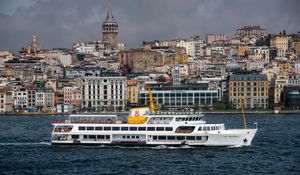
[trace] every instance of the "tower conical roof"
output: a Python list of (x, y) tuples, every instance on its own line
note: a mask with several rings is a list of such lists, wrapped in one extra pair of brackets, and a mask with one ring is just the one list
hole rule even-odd
[(104, 22), (106, 23), (110, 23), (115, 22), (112, 12), (111, 8), (109, 8), (107, 14), (106, 18)]

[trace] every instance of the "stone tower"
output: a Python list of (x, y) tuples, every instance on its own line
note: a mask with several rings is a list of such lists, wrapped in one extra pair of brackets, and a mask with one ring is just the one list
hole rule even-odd
[(113, 16), (111, 8), (109, 8), (106, 18), (102, 25), (103, 41), (104, 43), (109, 45), (111, 48), (112, 49), (117, 49), (118, 41), (118, 25)]
[(40, 45), (37, 41), (37, 37), (35, 36), (33, 36), (32, 39), (31, 43), (28, 45), (27, 49), (27, 53), (29, 54), (31, 53), (35, 55), (40, 51)]

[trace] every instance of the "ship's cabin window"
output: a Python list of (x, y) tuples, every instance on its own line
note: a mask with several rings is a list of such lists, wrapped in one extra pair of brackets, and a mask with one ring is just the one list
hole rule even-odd
[(138, 130), (141, 131), (146, 131), (146, 127), (139, 127)]
[(80, 130), (85, 130), (87, 128), (82, 126), (81, 126), (77, 129)]
[(136, 137), (133, 135), (130, 137), (134, 139)]
[(124, 131), (128, 131), (130, 129), (127, 127), (121, 127), (121, 130)]
[(155, 131), (155, 127), (147, 127), (147, 131)]
[(195, 136), (186, 136), (186, 140), (195, 140)]
[(111, 127), (104, 127), (105, 132), (106, 131), (110, 131), (111, 129)]
[(203, 126), (203, 131), (210, 131), (210, 126)]
[(195, 127), (196, 126), (179, 126), (176, 130), (175, 132), (178, 133), (192, 133), (194, 131)]
[(167, 127), (166, 126), (165, 131), (173, 131), (173, 127)]
[(89, 139), (96, 139), (96, 135), (89, 135)]
[(95, 127), (95, 130), (100, 131), (98, 130), (103, 130), (103, 127)]
[(103, 135), (97, 135), (97, 139), (104, 139), (106, 137)]
[(120, 129), (120, 127), (112, 127), (112, 130), (115, 131), (119, 131)]
[(196, 136), (196, 140), (201, 140), (201, 136)]
[(157, 136), (153, 136), (153, 140), (157, 140)]
[(136, 136), (136, 139), (139, 139), (139, 136)]
[(158, 136), (158, 140), (166, 140), (166, 136)]
[(185, 140), (185, 136), (177, 136), (177, 140)]
[(88, 135), (83, 135), (83, 138), (86, 139), (88, 138)]
[(157, 126), (156, 131), (164, 131), (164, 127), (158, 127)]
[(79, 135), (72, 135), (72, 139), (79, 139)]
[(94, 130), (94, 127), (87, 127), (87, 130), (91, 131), (89, 130)]
[(110, 139), (110, 135), (106, 135), (105, 137), (106, 139)]
[(130, 127), (130, 131), (137, 131), (137, 127)]
[(175, 136), (167, 136), (167, 140), (175, 140)]

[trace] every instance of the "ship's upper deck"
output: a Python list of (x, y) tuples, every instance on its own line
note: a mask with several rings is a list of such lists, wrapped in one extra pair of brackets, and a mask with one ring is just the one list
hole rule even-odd
[[(158, 111), (158, 112), (142, 115), (144, 116), (130, 116), (127, 119), (127, 121), (125, 117), (119, 117), (116, 115), (95, 115), (70, 115), (68, 119), (69, 120), (65, 120), (55, 121), (51, 123), (53, 124), (60, 124), (64, 123), (69, 124), (79, 124), (83, 123), (90, 124), (169, 124), (174, 123), (195, 124), (201, 124), (205, 123), (203, 114), (202, 113), (180, 112), (164, 112)], [(144, 120), (138, 120), (142, 122), (132, 123), (128, 120), (131, 117), (131, 121), (133, 119), (138, 119), (142, 118)]]

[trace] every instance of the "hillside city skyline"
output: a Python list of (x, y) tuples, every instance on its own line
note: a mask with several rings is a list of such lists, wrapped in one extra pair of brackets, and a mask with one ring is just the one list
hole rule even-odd
[(287, 111), (300, 110), (300, 32), (288, 32), (285, 28), (277, 33), (269, 33), (265, 26), (249, 24), (235, 28), (234, 35), (230, 36), (222, 33), (215, 33), (211, 32), (203, 36), (192, 35), (182, 38), (169, 38), (162, 40), (151, 39), (141, 41), (140, 47), (128, 48), (121, 38), (123, 26), (114, 12), (112, 6), (108, 6), (100, 26), (101, 38), (77, 42), (73, 42), (71, 48), (58, 47), (48, 48), (41, 44), (42, 39), (35, 35), (26, 44), (22, 45), (17, 54), (4, 50), (0, 51), (0, 113), (68, 113), (110, 111), (126, 112), (132, 107), (149, 105), (150, 87), (154, 99), (156, 108), (162, 110), (234, 110), (239, 109), (243, 106), (246, 110), (262, 110)]

